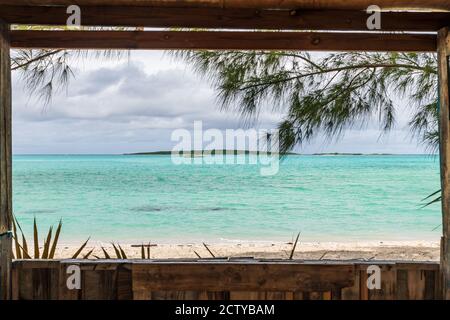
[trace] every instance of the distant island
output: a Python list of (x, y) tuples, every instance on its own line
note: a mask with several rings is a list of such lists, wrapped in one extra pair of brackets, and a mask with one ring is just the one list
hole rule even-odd
[(372, 153), (368, 154), (360, 153), (315, 153), (311, 155), (322, 156), (375, 156), (380, 155), (378, 156), (391, 155), (393, 154), (383, 153)]
[[(195, 157), (207, 155), (217, 155), (215, 154), (224, 155), (257, 155), (278, 154), (276, 153), (271, 153), (263, 151), (234, 150), (193, 150), (189, 151), (180, 151), (177, 153), (181, 156), (188, 156)], [(313, 153), (308, 155), (318, 156), (379, 156), (394, 155), (387, 153), (372, 153), (368, 154), (362, 153), (340, 153), (334, 152), (332, 153)], [(123, 154), (128, 156), (139, 155), (151, 156), (164, 155), (172, 155), (172, 151), (158, 151), (154, 152), (149, 152), (127, 153)], [(298, 156), (303, 155), (307, 155), (309, 154), (302, 154), (291, 152), (285, 155), (294, 155)]]
[[(189, 151), (180, 151), (177, 153), (181, 156), (196, 156), (213, 155), (217, 155), (215, 154), (222, 155), (259, 155), (278, 154), (278, 153), (262, 151), (237, 150), (236, 150), (193, 150)], [(172, 155), (172, 151), (158, 151), (154, 152), (149, 152), (127, 153), (123, 155), (146, 155), (150, 156), (159, 155)], [(301, 155), (296, 153), (287, 153), (287, 155)]]

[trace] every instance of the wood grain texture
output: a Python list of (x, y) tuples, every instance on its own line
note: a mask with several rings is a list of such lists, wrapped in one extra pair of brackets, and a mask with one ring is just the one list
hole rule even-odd
[(449, 124), (450, 120), (449, 79), (449, 59), (450, 51), (448, 50), (450, 39), (449, 28), (444, 28), (439, 31), (438, 36), (438, 62), (439, 80), (440, 124), (440, 170), (441, 174), (442, 202), (442, 216), (443, 235), (441, 241), (441, 276), (443, 295), (444, 299), (450, 299), (450, 128)]
[(231, 291), (230, 294), (230, 300), (262, 300), (262, 296), (265, 295), (264, 291), (263, 293), (256, 291)]
[(117, 267), (115, 276), (116, 286), (116, 292), (117, 300), (133, 300), (132, 283), (132, 278), (131, 267), (122, 264)]
[(435, 288), (436, 284), (436, 273), (431, 271), (422, 271), (424, 272), (425, 284), (424, 295), (423, 299), (426, 300), (434, 300), (436, 296), (436, 292)]
[(11, 271), (12, 249), (12, 242), (11, 235), (6, 233), (11, 230), (12, 216), (12, 169), (11, 132), (12, 121), (11, 118), (11, 80), (10, 54), (9, 26), (0, 20), (0, 299), (10, 299), (11, 295)]
[(362, 300), (369, 300), (369, 292), (367, 284), (368, 276), (366, 269), (367, 268), (361, 268), (359, 272), (359, 277), (360, 281), (359, 286), (360, 284), (360, 295), (359, 299)]
[(33, 294), (33, 274), (32, 269), (26, 269), (18, 268), (18, 282), (20, 286), (21, 287), (17, 290), (19, 294), (18, 300), (34, 300), (35, 298)]
[[(61, 300), (80, 300), (82, 296), (82, 294), (81, 290), (69, 290), (67, 286), (67, 280), (68, 276), (67, 271), (68, 264), (62, 262), (59, 266), (59, 279), (58, 283), (59, 291), (59, 295), (58, 299)], [(77, 263), (76, 265), (81, 265), (81, 263)]]
[(387, 265), (385, 266), (381, 266), (381, 289), (376, 289), (368, 290), (368, 294), (369, 300), (396, 300), (396, 291), (397, 283), (396, 285), (397, 275), (397, 270), (395, 266)]
[(385, 34), (363, 33), (291, 32), (224, 32), (188, 31), (11, 31), (11, 46), (15, 48), (49, 48), (86, 49), (121, 49), (172, 50), (187, 49), (191, 50), (200, 49), (223, 50), (231, 49), (238, 50), (295, 50), (318, 51), (382, 51), (431, 52), (436, 50), (436, 36), (431, 34)]
[(20, 287), (19, 276), (19, 269), (13, 264), (12, 263), (11, 278), (12, 278), (11, 285), (11, 300), (19, 300), (20, 296), (20, 292), (19, 291)]
[(397, 277), (396, 281), (397, 285), (397, 299), (400, 300), (408, 300), (409, 298), (409, 288), (408, 283), (409, 279), (407, 270), (399, 269), (397, 271)]
[[(367, 27), (367, 20), (369, 16), (366, 12), (354, 10), (282, 10), (247, 9), (204, 8), (131, 7), (109, 6), (102, 7), (89, 6), (81, 8), (82, 15), (81, 24), (85, 26), (111, 26), (136, 27), (173, 28), (236, 29), (287, 30), (333, 30), (337, 31), (350, 30), (369, 31)], [(382, 16), (381, 31), (436, 31), (448, 25), (450, 18), (450, 12), (385, 12)], [(22, 6), (2, 6), (0, 12), (0, 18), (10, 24), (43, 25), (66, 25), (68, 16), (66, 12), (66, 7)]]
[(356, 268), (354, 285), (349, 287), (342, 288), (341, 293), (341, 299), (344, 300), (359, 300), (360, 298), (360, 271)]
[(59, 268), (23, 268), (19, 265), (14, 265), (13, 272), (13, 288), (12, 288), (14, 300), (57, 300), (59, 296), (58, 291), (59, 293)]
[(324, 265), (319, 266), (296, 264), (237, 264), (233, 263), (219, 264), (210, 263), (194, 264), (156, 264), (132, 264), (133, 291), (148, 290), (152, 291), (167, 290), (195, 290), (220, 291), (331, 291), (331, 288), (352, 286), (354, 279), (354, 265), (340, 265), (336, 266)]
[(423, 300), (425, 297), (425, 284), (426, 286), (424, 272), (421, 270), (409, 270), (408, 273), (408, 289), (409, 295), (408, 299), (411, 300)]
[[(59, 299), (108, 300), (268, 300), (333, 300), (438, 299), (441, 293), (440, 288), (439, 263), (420, 263), (373, 261), (369, 263), (328, 262), (288, 263), (280, 261), (262, 261), (240, 264), (229, 262), (192, 262), (172, 260), (162, 261), (105, 261), (67, 260), (62, 261), (40, 260), (18, 260), (13, 262), (13, 285), (14, 299), (25, 300)], [(65, 272), (67, 265), (78, 264), (82, 272), (82, 290), (69, 290), (65, 287), (67, 276)], [(374, 264), (381, 268), (381, 290), (368, 290), (366, 283), (367, 279), (367, 267)], [(171, 266), (175, 270), (161, 269), (161, 266)], [(352, 281), (343, 279), (348, 272)], [(142, 271), (135, 272), (135, 266)], [(349, 272), (349, 264), (353, 271)]]
[(197, 291), (187, 290), (185, 291), (152, 291), (147, 293), (143, 293), (139, 295), (141, 300), (201, 300), (205, 301), (212, 300), (229, 300), (230, 296), (228, 292), (219, 292), (201, 291)]
[(59, 296), (58, 292), (59, 290), (58, 284), (59, 282), (59, 261), (44, 261), (34, 260), (36, 261), (29, 260), (30, 264), (24, 263), (13, 263), (13, 277), (12, 288), (13, 294), (12, 298), (15, 300), (57, 300)]
[[(58, 5), (62, 5), (66, 6), (74, 4), (92, 6), (103, 6), (101, 5), (115, 6), (119, 5), (126, 6), (154, 6), (177, 7), (204, 7), (227, 8), (243, 8), (298, 9), (349, 9), (364, 10), (369, 6), (374, 4), (373, 0), (269, 0), (0, 0), (0, 5), (4, 4), (9, 5), (40, 5), (45, 6)], [(412, 9), (416, 8), (427, 9), (450, 10), (450, 3), (446, 0), (377, 0), (376, 4), (384, 9), (388, 9), (392, 8), (399, 9)]]
[[(60, 261), (59, 294), (60, 299), (69, 300), (133, 300), (131, 272), (131, 267), (125, 263), (117, 263), (110, 261), (103, 263), (96, 263), (92, 261), (84, 261), (66, 260), (61, 262)], [(81, 290), (69, 290), (66, 285), (67, 277), (66, 269), (71, 265), (79, 265), (81, 272)], [(134, 298), (138, 299), (138, 295)]]
[(111, 283), (108, 281), (110, 272), (106, 271), (82, 271), (82, 279), (81, 300), (111, 300), (110, 296), (112, 293)]

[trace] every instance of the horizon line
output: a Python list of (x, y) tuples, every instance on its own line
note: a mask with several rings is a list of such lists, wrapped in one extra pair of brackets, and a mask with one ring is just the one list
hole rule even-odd
[[(152, 155), (152, 153), (165, 152), (168, 151), (149, 151), (147, 152), (113, 153), (13, 153), (12, 156), (76, 156), (126, 156), (147, 155)], [(436, 156), (440, 153), (400, 153), (376, 152), (372, 152), (368, 153), (360, 152), (326, 152), (304, 153), (300, 153), (294, 152), (288, 155), (296, 156), (297, 155), (311, 156), (330, 155), (346, 155), (350, 156), (367, 155), (419, 155)]]

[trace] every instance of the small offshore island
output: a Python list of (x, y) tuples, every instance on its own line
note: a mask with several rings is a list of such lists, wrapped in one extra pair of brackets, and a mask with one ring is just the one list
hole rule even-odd
[(310, 155), (319, 156), (390, 156), (395, 154), (383, 153), (371, 153), (367, 154), (363, 153), (340, 153), (334, 152), (336, 153), (314, 153)]
[[(208, 156), (213, 155), (211, 156), (218, 155), (264, 155), (279, 154), (274, 152), (259, 151), (239, 150), (229, 150), (224, 149), (220, 150), (198, 150), (182, 151), (178, 151), (179, 156), (203, 156), (207, 155)], [(129, 153), (123, 154), (128, 156), (137, 155), (150, 155), (148, 156), (157, 155), (172, 155), (172, 151), (157, 151), (155, 152), (149, 152)], [(299, 155), (301, 154), (295, 153), (290, 152), (285, 155)]]
[[(189, 155), (193, 156), (216, 155), (258, 155), (279, 154), (277, 153), (272, 153), (264, 151), (235, 150), (228, 150), (225, 149), (221, 150), (201, 150), (179, 151), (178, 154), (182, 156), (186, 156)], [(311, 156), (389, 156), (394, 154), (384, 153), (342, 153), (335, 152), (329, 153), (323, 153), (303, 154), (292, 152), (284, 154), (291, 156), (306, 156), (304, 155)], [(172, 151), (157, 151), (153, 152), (148, 152), (126, 153), (122, 155), (131, 156), (135, 155), (140, 156), (145, 155), (149, 156), (172, 155)]]

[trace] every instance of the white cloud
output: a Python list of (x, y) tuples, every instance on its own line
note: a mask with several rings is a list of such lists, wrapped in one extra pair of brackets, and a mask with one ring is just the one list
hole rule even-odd
[[(171, 149), (173, 144), (170, 140), (171, 130), (179, 128), (191, 128), (195, 120), (203, 120), (205, 128), (236, 128), (244, 125), (237, 114), (220, 111), (215, 98), (215, 93), (208, 83), (201, 80), (184, 63), (172, 61), (161, 52), (140, 52), (132, 54), (128, 61), (85, 62), (82, 66), (77, 65), (76, 78), (71, 81), (68, 91), (55, 96), (51, 106), (45, 107), (29, 98), (18, 77), (14, 75), (13, 106), (13, 124), (14, 152), (18, 154), (27, 153), (121, 153), (154, 150)], [(305, 147), (303, 151), (308, 153), (321, 152), (376, 152), (399, 153), (419, 153), (423, 151), (415, 142), (409, 139), (409, 132), (405, 127), (410, 113), (401, 110), (397, 130), (380, 140), (380, 133), (374, 125), (370, 125), (364, 130), (349, 130), (341, 141), (325, 144), (321, 138)], [(280, 113), (264, 110), (259, 120), (259, 127), (273, 128), (281, 117)]]

